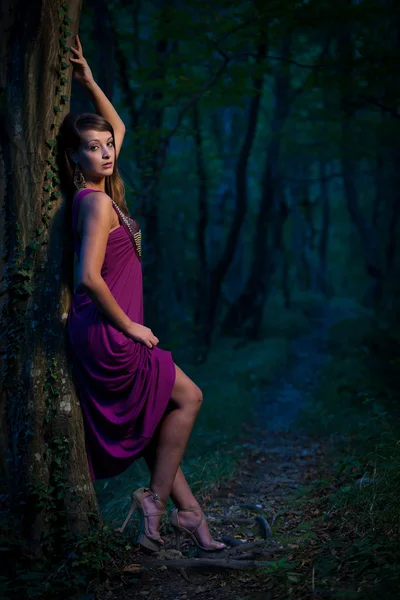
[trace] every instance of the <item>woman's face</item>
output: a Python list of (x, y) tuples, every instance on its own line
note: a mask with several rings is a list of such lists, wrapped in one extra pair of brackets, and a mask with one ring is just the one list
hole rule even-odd
[(86, 180), (91, 181), (96, 181), (112, 174), (114, 168), (115, 158), (115, 150), (113, 136), (109, 131), (86, 130), (81, 133), (81, 143), (78, 152), (74, 153), (73, 157), (79, 164)]

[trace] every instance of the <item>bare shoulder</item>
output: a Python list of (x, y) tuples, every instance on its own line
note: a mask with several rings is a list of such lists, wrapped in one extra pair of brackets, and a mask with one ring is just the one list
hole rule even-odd
[(97, 204), (102, 205), (107, 205), (111, 204), (112, 200), (108, 194), (102, 191), (98, 190), (93, 190), (86, 194), (82, 199), (81, 203), (88, 206)]
[(109, 214), (110, 216), (112, 213), (112, 200), (109, 195), (104, 192), (100, 191), (93, 191), (86, 194), (82, 200), (82, 204), (81, 204), (83, 211), (84, 216), (88, 214), (93, 215), (100, 216)]
[(112, 224), (113, 214), (112, 201), (109, 195), (101, 191), (88, 192), (82, 199), (81, 208), (78, 219), (78, 232), (81, 237), (83, 233), (83, 229), (87, 231), (87, 227), (91, 227), (94, 226), (108, 232)]

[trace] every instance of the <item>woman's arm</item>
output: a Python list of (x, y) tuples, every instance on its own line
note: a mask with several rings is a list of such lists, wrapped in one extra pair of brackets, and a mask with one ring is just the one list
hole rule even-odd
[(70, 46), (71, 51), (74, 53), (74, 57), (70, 57), (74, 67), (73, 75), (79, 80), (88, 92), (97, 112), (112, 125), (114, 132), (114, 140), (116, 155), (117, 158), (123, 141), (126, 129), (123, 122), (111, 103), (94, 79), (90, 68), (86, 60), (83, 56), (82, 46), (77, 34), (76, 39), (76, 47)]
[(113, 106), (99, 86), (94, 80), (85, 84), (84, 84), (98, 113), (111, 124), (114, 130), (114, 140), (116, 156), (117, 158), (123, 142), (126, 129), (124, 124)]
[(77, 282), (86, 292), (95, 305), (104, 313), (116, 328), (127, 336), (146, 345), (150, 348), (158, 344), (159, 340), (150, 329), (132, 321), (120, 307), (101, 275), (101, 270), (104, 260), (107, 242), (112, 220), (112, 207), (111, 200), (105, 193), (94, 192), (86, 195), (82, 200), (81, 206), (83, 227), (80, 259), (77, 271)]

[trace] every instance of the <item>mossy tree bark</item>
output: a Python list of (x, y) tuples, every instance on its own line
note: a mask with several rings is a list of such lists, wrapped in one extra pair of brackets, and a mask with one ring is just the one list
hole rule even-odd
[(68, 111), (72, 69), (66, 47), (77, 32), (82, 0), (55, 1), (51, 0), (5, 0), (4, 13), (8, 17), (1, 22), (0, 113), (0, 154), (5, 177), (1, 188), (2, 221), (0, 230), (4, 231), (2, 318), (2, 384), (1, 407), (5, 425), (0, 442), (4, 459), (2, 486), (23, 535), (36, 552), (53, 552), (62, 547), (71, 534), (87, 531), (91, 523), (98, 523), (98, 507), (87, 464), (81, 411), (74, 391), (66, 348), (66, 320), (70, 299), (63, 272), (63, 231), (65, 227), (65, 206), (58, 189), (59, 181), (56, 163), (56, 135), (63, 116)]

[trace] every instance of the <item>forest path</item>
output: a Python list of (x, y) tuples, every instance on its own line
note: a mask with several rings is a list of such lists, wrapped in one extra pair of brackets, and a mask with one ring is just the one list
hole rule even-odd
[(300, 410), (304, 408), (312, 399), (312, 393), (319, 380), (319, 375), (324, 365), (330, 358), (327, 346), (329, 329), (333, 324), (350, 315), (349, 310), (328, 306), (315, 312), (312, 319), (312, 326), (309, 332), (293, 340), (291, 344), (289, 362), (283, 374), (277, 377), (274, 383), (267, 388), (263, 401), (261, 416), (263, 423), (264, 437), (270, 432), (287, 432), (293, 430), (293, 425)]
[[(173, 600), (266, 600), (284, 597), (274, 588), (278, 577), (290, 573), (290, 561), (295, 559), (296, 537), (306, 536), (310, 514), (296, 508), (296, 497), (300, 499), (302, 487), (312, 485), (314, 481), (323, 475), (326, 468), (324, 460), (326, 440), (313, 439), (296, 429), (295, 422), (300, 410), (312, 402), (312, 393), (320, 378), (322, 367), (330, 358), (327, 346), (328, 332), (331, 325), (348, 315), (343, 310), (328, 306), (313, 314), (311, 331), (292, 341), (289, 360), (284, 370), (266, 390), (255, 425), (246, 428), (249, 441), (244, 444), (248, 454), (240, 467), (237, 478), (213, 494), (205, 495), (200, 499), (214, 537), (253, 545), (213, 555), (214, 560), (239, 559), (241, 553), (245, 552), (245, 563), (255, 560), (267, 562), (263, 572), (230, 568), (187, 568), (182, 572), (173, 567), (173, 559), (183, 562), (195, 555), (207, 559), (206, 553), (196, 555), (191, 544), (183, 548), (183, 558), (174, 550), (167, 550), (149, 558), (140, 551), (132, 551), (121, 566), (123, 577), (118, 590), (111, 584), (104, 599), (143, 598)], [(311, 562), (303, 565), (310, 577), (310, 587), (302, 598), (309, 597), (313, 575)], [(310, 536), (310, 545), (318, 543)]]

